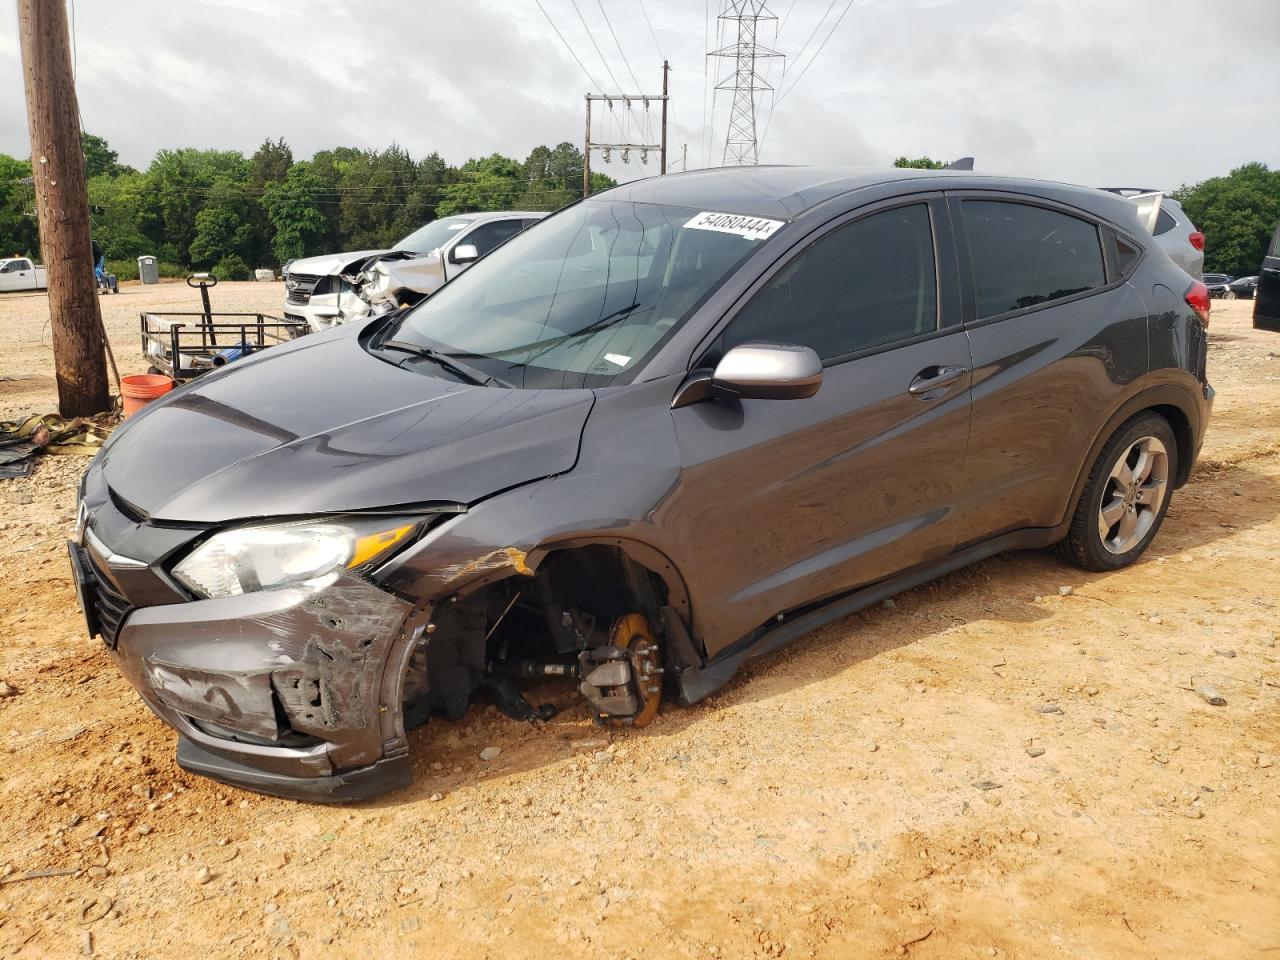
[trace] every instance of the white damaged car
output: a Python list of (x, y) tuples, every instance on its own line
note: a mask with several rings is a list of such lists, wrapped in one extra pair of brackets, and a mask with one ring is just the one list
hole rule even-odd
[(313, 332), (419, 302), (494, 248), (547, 215), (543, 212), (506, 211), (462, 214), (436, 219), (403, 239), (390, 250), (367, 250), (293, 260), (284, 273), (286, 290), (284, 312), (286, 320), (306, 322)]

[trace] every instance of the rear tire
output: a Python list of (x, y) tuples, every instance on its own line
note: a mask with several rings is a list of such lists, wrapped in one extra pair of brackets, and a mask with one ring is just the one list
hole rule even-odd
[(1177, 471), (1177, 444), (1170, 424), (1160, 415), (1145, 411), (1121, 425), (1102, 449), (1092, 467), (1065, 539), (1057, 545), (1061, 557), (1084, 569), (1097, 572), (1113, 570), (1128, 566), (1142, 555), (1156, 535), (1167, 512)]

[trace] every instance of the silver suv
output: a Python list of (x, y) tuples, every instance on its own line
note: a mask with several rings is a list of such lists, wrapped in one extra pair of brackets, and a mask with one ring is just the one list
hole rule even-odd
[(1178, 202), (1161, 191), (1147, 188), (1113, 187), (1103, 189), (1130, 199), (1139, 207), (1139, 215), (1155, 238), (1158, 245), (1186, 272), (1194, 279), (1201, 280), (1204, 262), (1205, 235), (1197, 229)]
[(286, 292), (284, 310), (286, 319), (307, 323), (313, 331), (383, 313), (402, 305), (416, 304), (493, 249), (547, 215), (543, 212), (508, 211), (464, 214), (436, 219), (401, 240), (391, 250), (368, 250), (293, 260), (284, 273)]

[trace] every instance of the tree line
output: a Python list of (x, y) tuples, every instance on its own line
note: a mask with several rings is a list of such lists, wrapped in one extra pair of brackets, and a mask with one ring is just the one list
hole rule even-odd
[[(251, 267), (275, 267), (292, 258), (345, 250), (385, 248), (434, 218), (460, 212), (502, 209), (556, 210), (580, 194), (582, 153), (573, 143), (535, 147), (523, 162), (496, 153), (452, 167), (436, 152), (416, 160), (396, 144), (380, 151), (343, 147), (320, 151), (309, 160), (296, 160), (285, 140), (265, 141), (249, 158), (239, 152), (187, 148), (159, 151), (144, 172), (122, 164), (104, 138), (84, 133), (82, 141), (95, 236), (116, 273), (125, 278), (136, 275), (136, 256), (155, 255), (166, 273), (179, 275), (189, 269), (212, 269), (227, 280), (249, 276)], [(1241, 276), (1256, 273), (1280, 216), (1280, 171), (1252, 162), (1222, 175), (1171, 192), (1207, 238), (1205, 270)], [(0, 154), (0, 255), (39, 255), (29, 161)], [(928, 157), (899, 157), (894, 165), (935, 168), (945, 165)], [(615, 185), (609, 177), (593, 172), (592, 191)]]
[[(416, 160), (397, 144), (380, 151), (343, 147), (318, 152), (309, 160), (296, 160), (285, 140), (267, 140), (249, 157), (239, 152), (188, 148), (160, 150), (144, 172), (122, 164), (103, 137), (82, 135), (94, 234), (114, 272), (123, 277), (136, 276), (136, 257), (154, 254), (169, 273), (180, 274), (189, 268), (211, 269), (224, 279), (248, 278), (253, 267), (277, 267), (292, 258), (345, 250), (385, 248), (435, 218), (461, 212), (506, 209), (554, 210), (576, 199), (581, 193), (582, 153), (573, 143), (535, 147), (523, 162), (496, 153), (453, 167), (435, 152)], [(16, 253), (39, 256), (29, 162), (0, 154), (0, 257)], [(592, 174), (593, 191), (615, 185), (608, 176)]]

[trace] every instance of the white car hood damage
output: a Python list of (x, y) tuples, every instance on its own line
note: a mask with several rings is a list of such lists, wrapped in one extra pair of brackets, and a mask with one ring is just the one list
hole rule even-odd
[(383, 255), (391, 251), (375, 249), (370, 250), (350, 252), (319, 256), (295, 260), (289, 267), (289, 273), (310, 276), (319, 276), (342, 275), (360, 267), (362, 263), (372, 257)]

